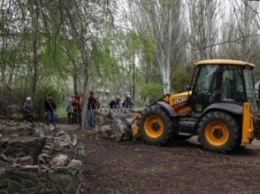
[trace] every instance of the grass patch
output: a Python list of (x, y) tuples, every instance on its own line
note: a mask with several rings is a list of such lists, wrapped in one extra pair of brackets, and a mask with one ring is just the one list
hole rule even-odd
[(66, 108), (67, 107), (61, 106), (57, 108), (57, 113), (59, 117), (67, 117), (67, 113)]

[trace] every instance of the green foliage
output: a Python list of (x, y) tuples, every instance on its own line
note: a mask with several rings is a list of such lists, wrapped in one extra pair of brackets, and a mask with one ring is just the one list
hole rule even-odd
[(52, 41), (47, 41), (44, 45), (44, 51), (42, 55), (41, 56), (41, 60), (43, 64), (45, 74), (48, 75), (63, 71), (67, 73), (69, 72), (69, 68), (68, 70), (69, 65), (69, 61), (70, 61), (67, 55), (61, 50), (60, 46), (63, 44), (70, 44), (71, 47), (73, 47), (73, 44), (69, 43), (64, 43), (65, 40), (61, 40), (61, 38), (56, 38), (56, 42)]
[(59, 117), (67, 117), (66, 105), (60, 104), (57, 109), (58, 118)]
[(89, 59), (90, 65), (90, 76), (91, 80), (90, 80), (94, 88), (100, 88), (101, 84), (103, 88), (107, 88), (112, 84), (110, 83), (114, 83), (118, 82), (118, 80), (122, 79), (120, 76), (120, 69), (117, 61), (114, 57), (114, 52), (113, 54), (111, 46), (108, 41), (107, 43), (106, 41), (100, 42), (93, 41), (92, 44), (92, 51), (90, 61)]
[(141, 33), (140, 36), (141, 42), (142, 40), (142, 45), (144, 56), (145, 62), (147, 67), (151, 67), (152, 66), (153, 58), (153, 53), (155, 49), (155, 42), (153, 37), (148, 35), (147, 33)]
[(168, 5), (172, 5), (173, 3), (173, 5), (177, 3), (178, 0), (162, 0), (163, 4)]
[(156, 99), (162, 96), (163, 94), (163, 85), (160, 83), (152, 82), (148, 82), (150, 83), (144, 84), (140, 87), (140, 94), (142, 99)]
[(192, 78), (192, 74), (187, 72), (186, 66), (184, 65), (180, 65), (175, 69), (173, 73), (172, 86), (173, 91), (177, 92), (181, 92), (186, 90), (186, 85), (187, 87), (190, 83)]
[(140, 43), (142, 43), (140, 38), (139, 35), (134, 32), (131, 32), (126, 35), (126, 48), (127, 46), (126, 53), (130, 56), (127, 56), (131, 58), (134, 54), (136, 54), (137, 51), (140, 50), (142, 44)]

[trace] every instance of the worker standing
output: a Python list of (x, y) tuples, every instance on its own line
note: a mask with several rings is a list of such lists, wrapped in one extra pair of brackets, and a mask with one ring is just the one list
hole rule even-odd
[(94, 94), (94, 92), (90, 92), (90, 96), (88, 97), (87, 112), (87, 118), (88, 126), (93, 127), (94, 125), (94, 111), (97, 107), (97, 106), (99, 103), (95, 97)]
[(32, 125), (32, 127), (34, 127), (34, 123), (33, 112), (33, 104), (31, 98), (32, 97), (27, 97), (26, 100), (23, 105), (23, 111), (25, 115), (25, 119), (31, 123)]
[(78, 92), (75, 92), (75, 94), (73, 98), (72, 97), (73, 112), (74, 110), (73, 119), (74, 117), (73, 121), (74, 121), (73, 123), (79, 124), (81, 127), (81, 123), (82, 109), (82, 105), (83, 101), (81, 96), (80, 96)]
[(51, 121), (53, 125), (55, 128), (56, 122), (55, 124), (56, 120), (56, 116), (55, 112), (57, 107), (56, 108), (56, 103), (53, 98), (50, 94), (48, 94), (45, 99), (44, 102), (44, 108), (46, 115), (46, 119), (48, 127), (49, 126)]

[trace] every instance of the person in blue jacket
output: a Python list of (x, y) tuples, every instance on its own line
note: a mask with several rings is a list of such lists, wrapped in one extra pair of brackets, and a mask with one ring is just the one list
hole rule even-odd
[(130, 97), (131, 96), (127, 95), (122, 104), (123, 107), (126, 108), (133, 108), (134, 104), (134, 103)]

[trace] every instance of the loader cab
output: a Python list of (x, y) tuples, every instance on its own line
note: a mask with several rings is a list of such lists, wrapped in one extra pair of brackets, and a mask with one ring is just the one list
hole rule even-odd
[(244, 102), (256, 103), (253, 78), (252, 73), (253, 65), (242, 61), (226, 60), (207, 60), (203, 61), (199, 61), (196, 65), (194, 77), (193, 82), (191, 87), (192, 89), (191, 104), (192, 112), (197, 113), (201, 113), (208, 107), (213, 104), (221, 103), (223, 107), (223, 103), (230, 103), (237, 104), (242, 106)]

